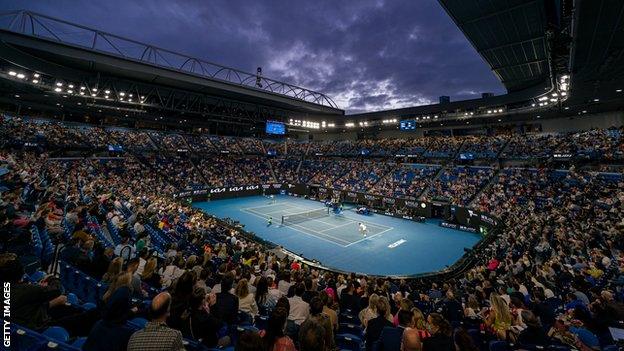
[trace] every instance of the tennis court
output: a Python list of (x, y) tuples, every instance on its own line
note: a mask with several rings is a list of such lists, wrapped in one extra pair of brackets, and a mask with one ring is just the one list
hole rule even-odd
[[(338, 245), (347, 247), (372, 237), (377, 236), (394, 228), (360, 219), (356, 220), (347, 217), (341, 214), (335, 214), (327, 208), (323, 208), (321, 203), (317, 203), (315, 208), (301, 204), (292, 203), (284, 201), (280, 201), (272, 204), (255, 207), (244, 208), (243, 211), (259, 217), (268, 221), (269, 217), (276, 219), (287, 217), (286, 222), (278, 221), (278, 225), (291, 227), (291, 228), (304, 234), (311, 235)], [(358, 231), (358, 223), (364, 223), (368, 230), (366, 238)], [(321, 213), (318, 217), (306, 217), (305, 214), (312, 211), (317, 211)], [(295, 217), (295, 221), (289, 221), (289, 217)], [(303, 214), (303, 217), (296, 217)]]
[[(235, 219), (244, 225), (245, 229), (261, 238), (282, 246), (291, 251), (309, 259), (315, 259), (325, 266), (341, 270), (367, 274), (390, 275), (407, 275), (438, 271), (452, 264), (462, 256), (465, 248), (471, 248), (481, 239), (480, 235), (439, 227), (439, 220), (430, 220), (422, 223), (376, 214), (367, 216), (358, 214), (354, 210), (347, 209), (341, 214), (328, 213), (321, 202), (283, 195), (277, 195), (274, 200), (261, 196), (245, 197), (194, 203), (195, 207), (218, 217)], [(358, 225), (361, 221), (369, 229), (366, 238), (358, 230)], [(311, 212), (306, 219), (298, 215)], [(282, 215), (286, 220), (282, 225)], [(273, 220), (269, 226), (269, 216)]]

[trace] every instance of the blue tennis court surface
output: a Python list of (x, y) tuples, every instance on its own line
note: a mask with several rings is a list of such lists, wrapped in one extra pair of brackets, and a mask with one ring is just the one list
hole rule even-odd
[[(262, 196), (247, 197), (194, 203), (195, 207), (221, 218), (229, 217), (245, 225), (245, 229), (264, 239), (282, 246), (309, 259), (315, 259), (326, 266), (342, 270), (368, 274), (389, 275), (406, 275), (438, 271), (452, 264), (462, 256), (465, 248), (474, 246), (480, 239), (479, 235), (441, 227), (438, 220), (428, 220), (425, 224), (377, 214), (368, 216), (360, 215), (350, 210), (346, 210), (340, 215), (333, 214), (316, 216), (308, 219), (301, 219), (281, 225), (281, 216), (297, 217), (300, 213), (324, 208), (320, 202), (282, 195), (277, 195), (274, 201)], [(366, 237), (357, 229), (360, 221), (368, 228)], [(272, 217), (272, 225), (268, 225), (268, 217)]]

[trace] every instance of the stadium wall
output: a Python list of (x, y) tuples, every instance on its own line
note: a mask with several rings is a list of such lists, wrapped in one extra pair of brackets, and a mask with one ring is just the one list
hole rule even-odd
[(624, 112), (620, 111), (615, 111), (611, 112), (601, 113), (560, 119), (544, 120), (541, 123), (543, 132), (570, 132), (588, 130), (594, 128), (601, 128), (618, 127), (624, 125)]

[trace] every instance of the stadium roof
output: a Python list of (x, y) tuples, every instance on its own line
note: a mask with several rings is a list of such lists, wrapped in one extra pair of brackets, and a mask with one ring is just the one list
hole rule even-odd
[[(192, 99), (175, 98), (179, 92), (205, 96), (269, 111), (264, 116), (278, 115), (284, 118), (299, 116), (309, 120), (335, 121), (338, 128), (342, 122), (395, 118), (419, 118), (428, 122), (443, 122), (447, 126), (466, 123), (467, 119), (487, 124), (493, 117), (503, 122), (567, 116), (604, 111), (621, 110), (624, 100), (624, 1), (596, 0), (510, 0), (502, 1), (474, 0), (439, 0), (443, 6), (508, 90), (508, 94), (485, 98), (350, 115), (345, 121), (344, 113), (325, 95), (262, 77), (262, 87), (256, 86), (256, 75), (221, 66), (59, 20), (25, 11), (10, 13), (0, 17), (0, 58), (34, 70), (44, 70), (53, 74), (72, 76), (88, 75), (88, 79), (102, 82), (102, 76), (114, 77), (119, 85), (134, 86), (138, 82), (151, 89), (166, 87), (173, 91), (175, 108), (169, 107), (169, 98), (162, 93), (156, 99), (166, 112), (179, 111), (181, 106), (195, 105)], [(50, 101), (39, 101), (43, 106)]]
[(547, 25), (546, 0), (513, 0), (499, 1), (479, 0), (475, 1), (457, 0), (439, 0), (442, 5), (475, 48), (488, 64), (494, 73), (510, 92), (521, 90), (544, 82), (549, 76), (549, 51), (546, 31)]
[[(203, 96), (221, 101), (246, 104), (258, 108), (278, 109), (286, 116), (307, 114), (338, 116), (345, 114), (330, 97), (322, 93), (265, 77), (261, 75), (246, 72), (122, 37), (40, 14), (22, 10), (0, 14), (0, 59), (19, 68), (47, 75), (53, 79), (85, 83), (88, 87), (109, 84), (114, 91), (117, 86), (127, 91), (140, 85), (144, 90), (139, 94), (152, 94), (155, 88), (165, 88), (151, 101), (158, 101), (164, 110), (176, 104), (178, 110), (191, 104), (192, 96), (185, 102), (182, 96), (186, 95)], [(172, 101), (168, 106), (170, 96)]]

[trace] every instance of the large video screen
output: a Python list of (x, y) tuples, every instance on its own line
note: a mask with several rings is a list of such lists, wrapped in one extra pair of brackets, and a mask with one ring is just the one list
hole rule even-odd
[(267, 121), (266, 124), (266, 133), (269, 134), (284, 135), (286, 131), (285, 124), (280, 122), (271, 121)]
[(414, 120), (401, 120), (400, 123), (400, 130), (415, 130), (416, 128), (416, 121)]

